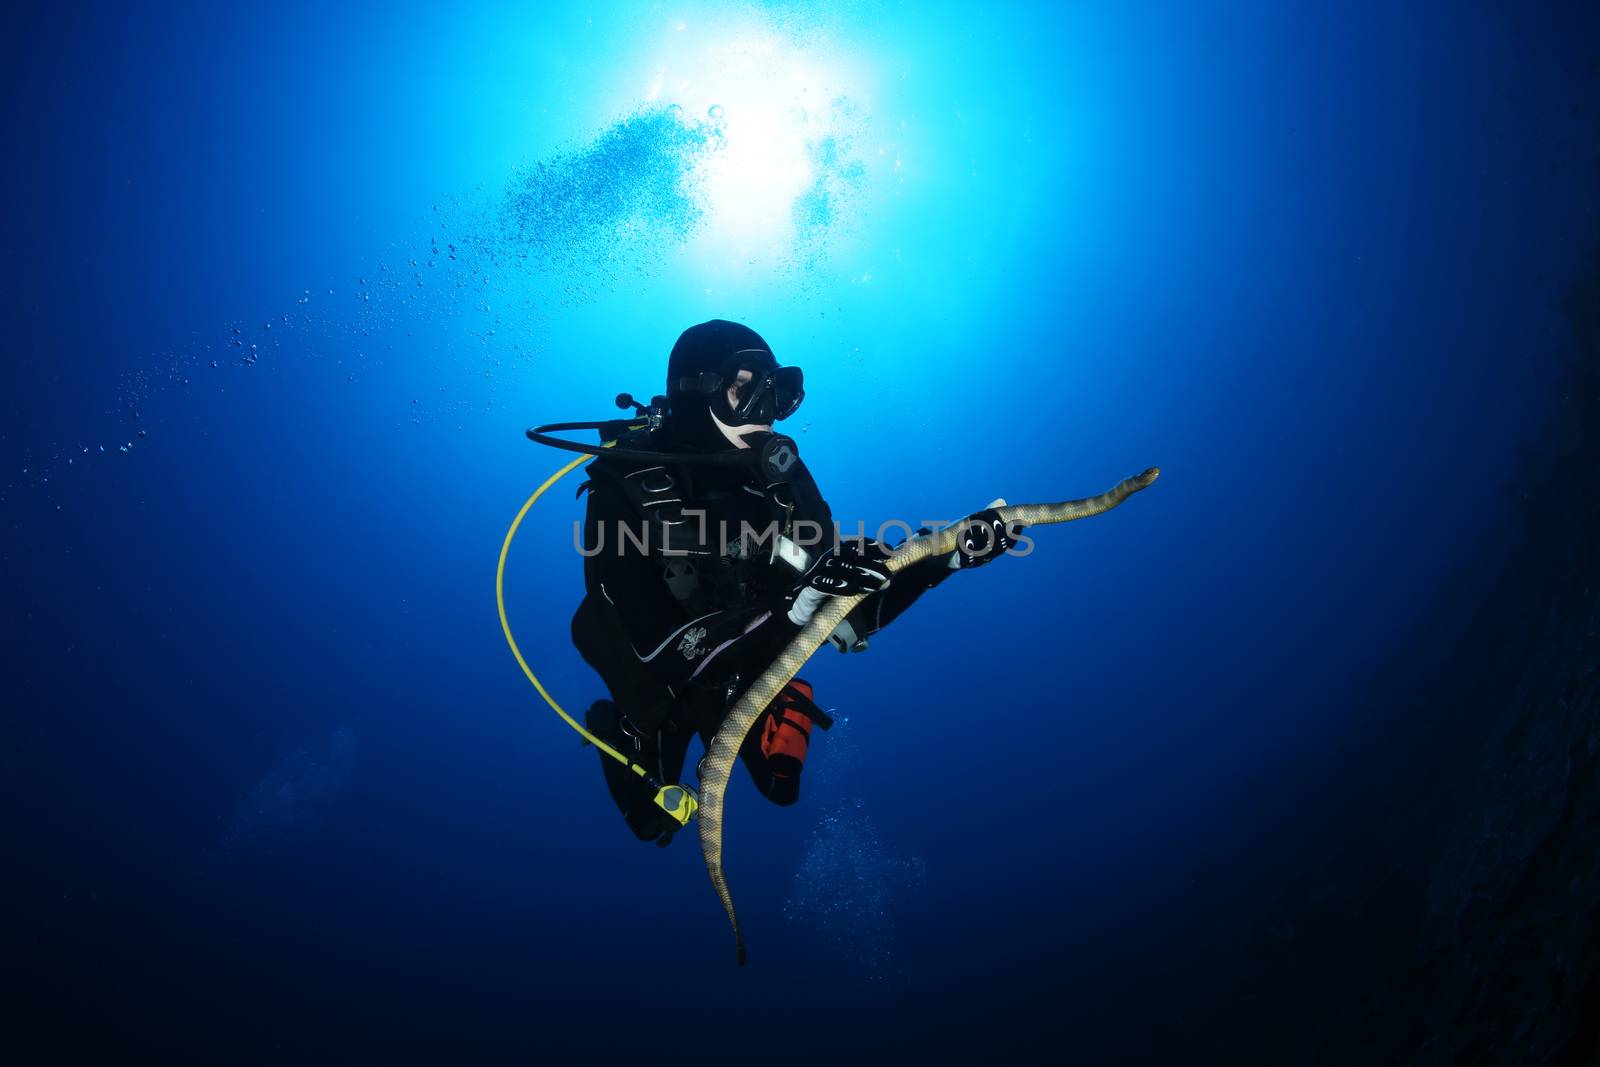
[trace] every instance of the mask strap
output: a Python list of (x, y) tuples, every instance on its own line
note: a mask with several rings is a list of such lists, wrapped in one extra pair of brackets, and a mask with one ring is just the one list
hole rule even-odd
[(704, 372), (698, 375), (681, 377), (677, 381), (677, 391), (704, 394), (711, 394), (716, 392), (721, 388), (722, 376), (716, 372)]

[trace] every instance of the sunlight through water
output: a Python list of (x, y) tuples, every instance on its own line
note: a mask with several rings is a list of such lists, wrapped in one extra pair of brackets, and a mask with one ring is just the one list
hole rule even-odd
[(832, 213), (841, 199), (862, 186), (867, 169), (855, 156), (866, 129), (868, 88), (862, 69), (837, 42), (824, 35), (802, 42), (756, 19), (723, 19), (671, 20), (654, 56), (644, 94), (649, 103), (680, 107), (689, 121), (710, 123), (718, 142), (698, 175), (708, 216), (695, 248), (705, 258), (755, 264), (785, 259), (802, 250), (813, 229), (819, 204)]

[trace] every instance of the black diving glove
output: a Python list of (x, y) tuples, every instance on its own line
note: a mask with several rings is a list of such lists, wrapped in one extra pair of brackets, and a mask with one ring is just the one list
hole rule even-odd
[(990, 508), (974, 514), (963, 520), (961, 534), (950, 564), (951, 568), (965, 570), (975, 568), (991, 562), (1012, 549), (1023, 536), (1024, 526), (1017, 522), (1006, 524), (1001, 521), (998, 509)]
[(842, 541), (836, 549), (831, 549), (817, 560), (806, 573), (797, 587), (788, 618), (795, 626), (804, 627), (828, 597), (851, 597), (881, 591), (889, 586), (892, 576), (885, 563), (890, 553), (876, 541), (866, 538)]

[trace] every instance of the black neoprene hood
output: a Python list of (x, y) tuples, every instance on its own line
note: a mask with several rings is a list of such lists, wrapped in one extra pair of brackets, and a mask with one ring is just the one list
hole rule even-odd
[(680, 394), (679, 383), (684, 378), (717, 371), (736, 353), (747, 353), (755, 365), (775, 368), (778, 364), (769, 346), (757, 332), (742, 324), (720, 319), (713, 319), (686, 329), (678, 338), (669, 357), (666, 394), (675, 398)]
[(765, 340), (751, 328), (728, 320), (714, 319), (690, 327), (680, 335), (669, 356), (667, 394), (671, 400), (671, 411), (664, 428), (671, 447), (702, 452), (716, 452), (734, 448), (733, 444), (716, 427), (711, 418), (712, 405), (722, 401), (722, 395), (683, 390), (682, 381), (707, 373), (717, 373), (738, 353), (741, 361), (755, 367), (776, 368), (778, 364)]

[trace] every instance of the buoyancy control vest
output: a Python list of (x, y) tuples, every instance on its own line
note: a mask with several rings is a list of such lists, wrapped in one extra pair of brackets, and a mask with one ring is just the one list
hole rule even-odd
[[(833, 517), (803, 462), (797, 462), (786, 480), (763, 486), (750, 476), (753, 468), (705, 471), (687, 465), (653, 464), (602, 457), (591, 464), (579, 495), (586, 491), (617, 493), (625, 506), (605, 510), (627, 515), (629, 530), (586, 530), (585, 551), (641, 551), (652, 560), (668, 590), (690, 614), (741, 607), (788, 590), (820, 546), (833, 543)], [(621, 437), (623, 447), (652, 448), (647, 430)], [(596, 536), (610, 543), (594, 544)]]

